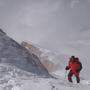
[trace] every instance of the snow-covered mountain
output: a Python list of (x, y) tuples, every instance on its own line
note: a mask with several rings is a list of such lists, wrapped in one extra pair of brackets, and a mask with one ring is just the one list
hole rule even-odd
[(37, 56), (33, 54), (28, 52), (27, 49), (26, 49), (11, 38), (2, 30), (0, 28), (0, 63), (8, 63), (17, 67), (23, 70), (34, 73), (35, 74), (40, 75), (49, 76), (49, 74), (47, 70), (40, 61), (38, 57)]
[[(21, 45), (19, 44), (11, 38), (4, 32), (0, 29), (0, 90), (73, 90), (89, 90), (90, 88), (90, 80), (87, 80), (87, 78), (84, 78), (84, 74), (82, 74), (81, 83), (79, 84), (72, 84), (68, 82), (66, 77), (65, 74), (67, 75), (68, 71), (66, 74), (64, 69), (67, 63), (69, 55), (55, 53), (48, 50), (44, 49), (37, 45), (30, 43), (24, 42), (23, 41)], [(49, 73), (51, 73), (55, 78), (51, 78)], [(41, 76), (49, 77), (47, 78), (45, 78)], [(73, 79), (74, 81), (75, 83), (75, 79)]]

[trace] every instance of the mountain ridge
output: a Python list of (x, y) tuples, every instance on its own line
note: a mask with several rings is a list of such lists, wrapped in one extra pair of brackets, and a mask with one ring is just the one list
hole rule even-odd
[(31, 72), (38, 75), (41, 75), (49, 77), (49, 74), (47, 70), (42, 64), (39, 59), (40, 58), (37, 58), (33, 53), (33, 55), (26, 50), (28, 49), (26, 49), (10, 37), (1, 29), (0, 30), (0, 63), (9, 63), (18, 67), (19, 68), (29, 72)]

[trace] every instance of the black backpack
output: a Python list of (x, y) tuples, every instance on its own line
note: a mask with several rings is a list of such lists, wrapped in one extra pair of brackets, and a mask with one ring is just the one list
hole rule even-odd
[(82, 64), (79, 60), (79, 58), (75, 58), (75, 62), (80, 65), (80, 66), (77, 71), (80, 72), (82, 69)]

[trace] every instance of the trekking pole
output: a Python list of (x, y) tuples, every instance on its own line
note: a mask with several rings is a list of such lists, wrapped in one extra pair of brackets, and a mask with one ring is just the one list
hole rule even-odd
[(65, 72), (65, 80), (67, 77), (67, 69)]

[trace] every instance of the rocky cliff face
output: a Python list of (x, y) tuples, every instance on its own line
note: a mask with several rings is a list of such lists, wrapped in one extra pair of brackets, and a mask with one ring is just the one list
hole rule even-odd
[(40, 75), (49, 76), (49, 74), (47, 70), (42, 64), (37, 56), (27, 51), (27, 49), (19, 44), (14, 40), (8, 36), (7, 35), (4, 31), (3, 33), (3, 30), (0, 29), (0, 63), (7, 63), (17, 66), (17, 67), (26, 71), (31, 72), (35, 74)]

